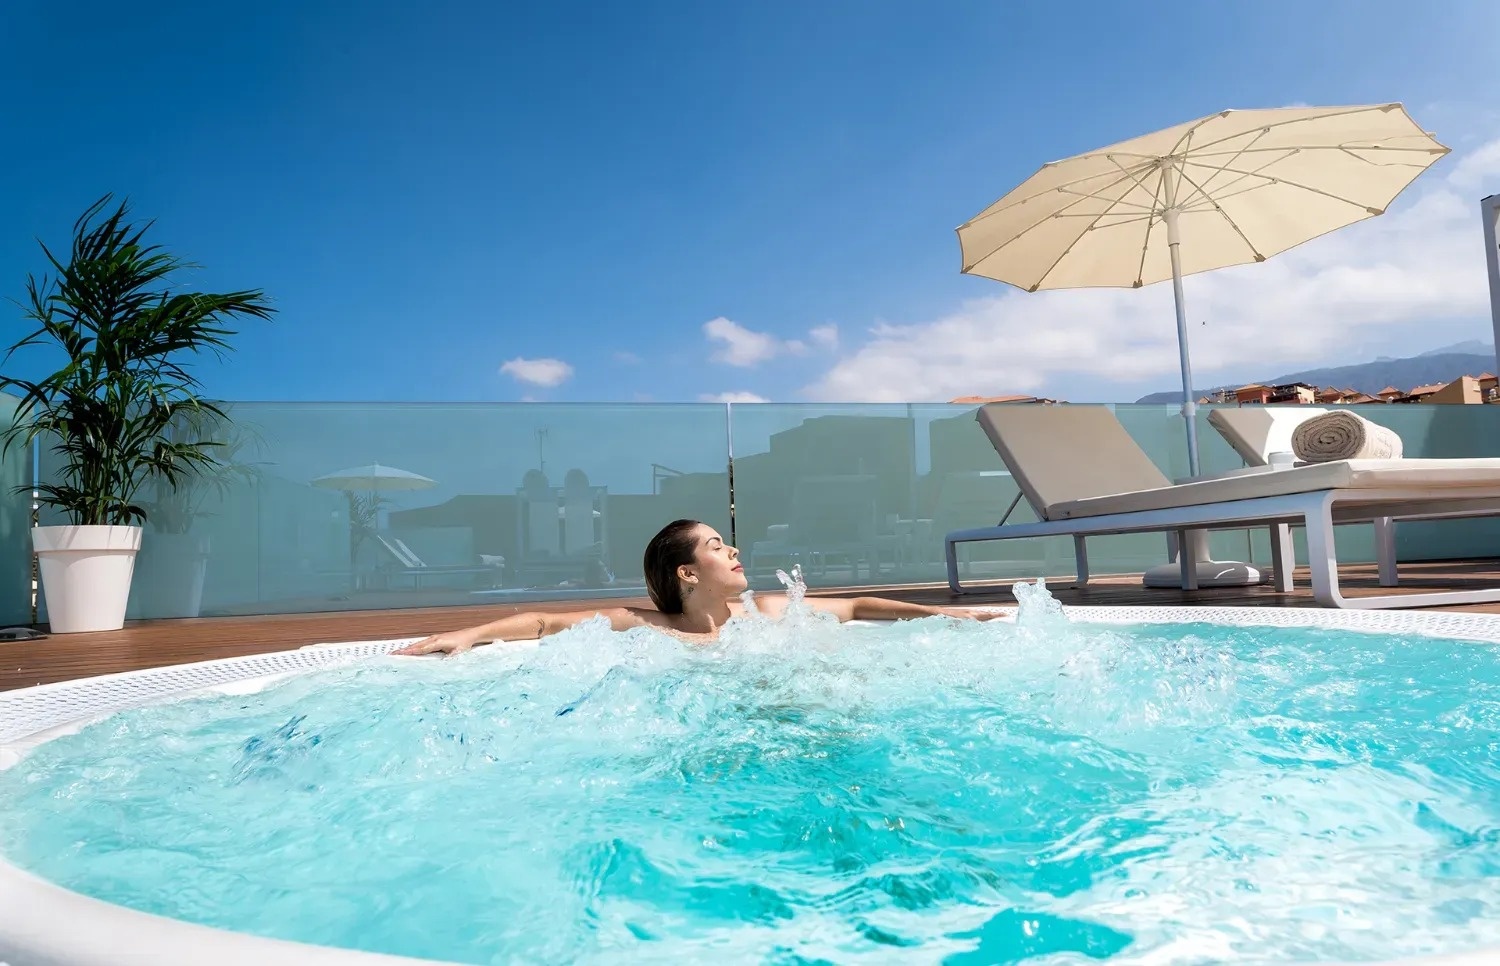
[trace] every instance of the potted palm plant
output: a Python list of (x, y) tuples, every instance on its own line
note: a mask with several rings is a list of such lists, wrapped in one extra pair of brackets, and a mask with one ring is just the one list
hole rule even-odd
[(0, 366), (24, 347), (48, 347), (62, 355), (60, 368), (38, 379), (0, 375), (0, 388), (20, 393), (15, 425), (2, 433), (5, 448), (41, 439), (56, 460), (50, 479), (35, 484), (39, 502), (62, 513), (67, 524), (32, 529), (51, 630), (60, 633), (122, 628), (143, 521), (149, 516), (142, 490), (153, 480), (175, 489), (215, 465), (216, 441), (178, 428), (225, 420), (225, 413), (200, 395), (200, 383), (187, 367), (200, 352), (225, 353), (235, 332), (226, 324), (237, 317), (269, 319), (274, 311), (259, 290), (217, 294), (175, 291), (170, 281), (188, 263), (143, 240), (147, 228), (127, 222), (128, 205), (106, 196), (89, 207), (75, 224), (67, 263), (42, 244), (52, 274), (28, 277), (24, 316), (37, 327), (10, 348)]

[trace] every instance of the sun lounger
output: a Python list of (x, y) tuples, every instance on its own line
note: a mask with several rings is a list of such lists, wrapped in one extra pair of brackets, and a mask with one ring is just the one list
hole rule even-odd
[[(1298, 405), (1276, 406), (1256, 406), (1210, 410), (1208, 422), (1250, 466), (1269, 466), (1272, 453), (1289, 453), (1293, 451), (1293, 437), (1300, 426), (1310, 419), (1327, 414), (1330, 410), (1324, 408)], [(1378, 574), (1380, 586), (1397, 586), (1398, 579), (1394, 521), (1386, 517), (1373, 519)], [(1278, 528), (1272, 538), (1285, 542), (1289, 537), (1284, 526)]]
[(375, 572), (383, 582), (390, 583), (390, 577), (411, 577), (411, 584), (418, 590), (431, 577), (479, 576), (484, 573), (494, 577), (497, 583), (503, 573), (499, 568), (469, 564), (430, 564), (420, 557), (402, 538), (382, 532), (375, 534), (375, 543), (396, 560), (396, 567), (381, 567)]
[(396, 567), (381, 567), (376, 572), (382, 580), (388, 582), (390, 577), (411, 577), (414, 589), (421, 589), (426, 579), (460, 576), (492, 575), (498, 582), (503, 572), (495, 566), (467, 564), (448, 564), (430, 565), (414, 552), (403, 539), (384, 533), (374, 533), (377, 545), (384, 550), (398, 563)]
[[(988, 405), (979, 409), (978, 420), (1042, 522), (954, 531), (946, 536), (945, 545), (950, 588), (961, 594), (955, 549), (961, 543), (1049, 536), (1073, 536), (1079, 585), (1089, 580), (1085, 538), (1104, 534), (1175, 532), (1183, 543), (1189, 531), (1267, 527), (1272, 530), (1273, 566), (1283, 587), (1290, 585), (1289, 541), (1276, 539), (1278, 525), (1305, 526), (1313, 595), (1320, 604), (1331, 607), (1372, 608), (1448, 605), (1500, 600), (1500, 588), (1346, 598), (1340, 592), (1333, 526), (1376, 519), (1500, 516), (1500, 459), (1339, 461), (1276, 471), (1245, 471), (1173, 486), (1105, 407)], [(1183, 590), (1196, 590), (1196, 573), (1186, 554), (1181, 554)]]

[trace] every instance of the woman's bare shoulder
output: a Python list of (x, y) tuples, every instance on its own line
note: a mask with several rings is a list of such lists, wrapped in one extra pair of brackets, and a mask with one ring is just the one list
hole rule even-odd
[(671, 627), (672, 623), (668, 616), (654, 608), (630, 607), (616, 608), (613, 614), (617, 614), (631, 626)]
[(641, 626), (664, 626), (664, 615), (652, 608), (615, 607), (537, 615), (548, 633), (554, 633), (601, 616), (608, 620), (613, 630), (619, 631)]
[[(756, 593), (753, 599), (756, 610), (767, 617), (779, 617), (784, 613), (787, 603), (786, 595), (779, 593), (764, 594)], [(734, 605), (736, 615), (744, 612), (743, 605)]]

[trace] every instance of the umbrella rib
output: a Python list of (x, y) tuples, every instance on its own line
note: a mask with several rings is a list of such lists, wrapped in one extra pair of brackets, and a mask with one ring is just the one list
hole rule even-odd
[[(1257, 262), (1264, 261), (1265, 257), (1259, 252), (1229, 215), (1223, 211), (1222, 207), (1209, 199), (1213, 209), (1219, 213), (1252, 254)], [(1202, 190), (1193, 179), (1180, 172), (1182, 178), (1194, 186), (1195, 190)], [(1208, 198), (1205, 192), (1204, 198)]]
[[(1197, 122), (1191, 124), (1178, 140), (1176, 145), (1179, 147), (1189, 144), (1198, 130), (1215, 118), (1223, 116), (1220, 113), (1199, 119)], [(1173, 155), (1179, 152), (1174, 148)]]
[[(1157, 214), (1161, 209), (1161, 193), (1165, 186), (1165, 173), (1158, 180), (1154, 189), (1150, 189), (1112, 156), (1108, 159), (1134, 181), (1137, 187), (1144, 191), (1149, 191), (1154, 200), (1146, 224), (1137, 271), (1136, 285), (1140, 286), (1144, 273), (1144, 264), (1149, 247), (1152, 228)], [(1039, 283), (1057, 266), (1055, 262), (1042, 277)], [(1097, 220), (1090, 228), (1099, 224)]]
[[(1378, 163), (1372, 158), (1363, 157), (1355, 152), (1361, 149), (1360, 147), (1341, 146), (1333, 149), (1355, 160), (1372, 167), (1411, 167), (1424, 168), (1428, 166), (1399, 159), (1389, 163)], [(1430, 149), (1425, 151), (1426, 154), (1442, 156), (1450, 152), (1446, 149), (1439, 151)], [(1378, 148), (1377, 150), (1411, 150), (1409, 149), (1394, 149)]]
[[(1222, 189), (1212, 197), (1198, 198), (1191, 207), (1183, 207), (1183, 211), (1200, 212), (1212, 209), (1225, 200), (1267, 187), (1267, 183), (1261, 182), (1232, 190)], [(1237, 181), (1230, 184), (1237, 184)]]
[[(1147, 212), (1155, 210), (1146, 206), (1136, 203), (1127, 201), (1123, 199), (1116, 199), (1111, 202), (1112, 205), (1119, 205), (1135, 209), (1140, 211)], [(1099, 198), (1098, 194), (1086, 194), (1079, 192), (1074, 192), (1063, 189), (1058, 189), (1060, 193), (1074, 195), (1080, 199), (1086, 200)], [(1087, 214), (1080, 217), (1092, 217)], [(1056, 213), (1061, 215), (1061, 212)]]
[[(1215, 178), (1229, 170), (1226, 166), (1221, 165), (1215, 168), (1201, 186), (1186, 177), (1185, 164), (1179, 170), (1179, 174), (1191, 184), (1194, 184), (1196, 194), (1190, 194), (1186, 200), (1179, 200), (1178, 204), (1180, 209), (1184, 209), (1192, 203), (1198, 195), (1206, 199), (1209, 197), (1208, 190)], [(1240, 151), (1232, 155), (1228, 163), (1232, 163), (1268, 132), (1261, 131)], [(1232, 185), (1236, 182), (1232, 181), (1228, 184)]]
[(1242, 171), (1231, 168), (1223, 168), (1225, 170), (1255, 178), (1261, 178), (1263, 183), (1256, 187), (1262, 187), (1272, 184), (1281, 184), (1300, 189), (1344, 203), (1357, 206), (1373, 213), (1379, 213), (1370, 207), (1352, 199), (1342, 197), (1297, 181), (1293, 181), (1286, 178), (1260, 174), (1256, 171)]
[[(965, 272), (998, 253), (1048, 221), (1063, 215), (1070, 209), (1093, 197), (1097, 199), (1098, 195), (1085, 195), (1079, 194), (1076, 199), (1057, 211), (1046, 214), (1039, 220), (1033, 222), (1015, 233), (1009, 238), (988, 252), (978, 261), (970, 265), (966, 265), (963, 270)], [(1122, 178), (1112, 183), (1106, 187), (1113, 188), (1126, 179)], [(966, 224), (960, 228), (969, 227), (984, 219), (977, 219)], [(1069, 250), (1079, 240), (1075, 239), (1069, 246)], [(999, 213), (997, 211), (989, 213), (993, 215)], [(1038, 197), (1041, 195), (1034, 195), (1028, 197)], [(1079, 233), (1081, 238), (1083, 233)]]
[[(1102, 228), (1115, 227), (1125, 224), (1131, 224), (1155, 217), (1159, 214), (1153, 210), (1149, 211), (1143, 210), (1139, 213), (1122, 214), (1116, 219), (1105, 225), (1097, 225)], [(1114, 216), (1114, 212), (1105, 212), (1100, 214), (1088, 213), (1068, 214), (1055, 216), (1061, 218), (1087, 218), (1094, 219), (1096, 223), (1105, 218)]]
[[(1044, 190), (1035, 192), (1015, 199), (1003, 207), (988, 210), (960, 226), (960, 229), (970, 227), (984, 220), (1040, 197), (1045, 194), (1053, 191), (1064, 192), (1078, 184), (1100, 178), (1100, 174), (1093, 174), (1078, 178)], [(1079, 197), (1091, 197), (1116, 186), (1121, 182), (1117, 180), (1105, 186), (1093, 195)], [(1127, 170), (1126, 177), (1131, 177)]]
[(1351, 152), (1360, 149), (1387, 152), (1434, 154), (1448, 153), (1446, 148), (1388, 146), (1383, 144), (1367, 142), (1353, 144), (1347, 143), (1332, 145), (1301, 145), (1293, 146), (1248, 148), (1240, 151), (1224, 151), (1220, 152), (1204, 151), (1193, 152), (1195, 157), (1216, 157), (1244, 153), (1258, 153), (1278, 151), (1294, 151), (1301, 152), (1322, 151)]
[[(1141, 286), (1144, 273), (1144, 264), (1149, 248), (1151, 233), (1155, 220), (1155, 216), (1160, 209), (1161, 193), (1165, 186), (1165, 174), (1158, 179), (1155, 189), (1151, 191), (1153, 199), (1152, 217), (1148, 217), (1143, 240), (1141, 246), (1141, 253), (1137, 271), (1136, 286)], [(1145, 185), (1136, 178), (1136, 185), (1143, 190), (1147, 190)], [(1123, 170), (1125, 168), (1112, 158), (1110, 160)]]
[[(1415, 154), (1448, 154), (1451, 150), (1443, 146), (1435, 148), (1388, 146), (1371, 142), (1331, 145), (1302, 145), (1270, 146), (1219, 151), (1194, 150), (1184, 159), (1213, 158), (1236, 155), (1241, 153), (1254, 154), (1273, 152), (1324, 152), (1329, 151), (1345, 153), (1362, 150)], [(1140, 159), (1144, 163), (1156, 162), (1162, 156), (1112, 150), (1093, 152), (1076, 157), (1080, 159), (1106, 158), (1118, 156)], [(1262, 131), (1257, 133), (1257, 139), (1268, 132)]]
[[(1107, 209), (1102, 212), (1072, 240), (1044, 271), (1038, 276), (1036, 282), (1028, 289), (1033, 292), (1037, 291), (1046, 279), (1088, 233), (1097, 225), (1099, 221), (1109, 213)], [(1135, 186), (1145, 190), (1145, 184), (1129, 170), (1111, 158), (1110, 160), (1120, 169), (1125, 179), (1129, 179)], [(1147, 237), (1149, 242), (1149, 218), (1148, 220)]]
[[(1374, 111), (1384, 111), (1393, 105), (1378, 105), (1331, 111), (1325, 113), (1270, 122), (1261, 126), (1262, 133), (1267, 133), (1271, 129), (1290, 125), (1324, 120), (1330, 118)], [(1200, 150), (1213, 147), (1242, 136), (1247, 132), (1239, 132), (1235, 134), (1226, 135), (1216, 140), (1212, 140), (1201, 146)], [(1223, 115), (1212, 115), (1217, 118)], [(1204, 122), (1213, 118), (1206, 118)]]
[[(1244, 153), (1257, 153), (1267, 151), (1281, 152), (1281, 156), (1267, 161), (1252, 171), (1244, 171), (1226, 166), (1233, 163), (1233, 159), (1223, 165), (1214, 166), (1206, 165), (1200, 166), (1208, 167), (1216, 174), (1224, 172), (1239, 173), (1240, 177), (1230, 182), (1216, 194), (1221, 201), (1274, 183), (1285, 183), (1297, 187), (1306, 187), (1301, 184), (1261, 173), (1279, 162), (1308, 149), (1304, 148), (1284, 148), (1255, 149)], [(1226, 189), (1249, 178), (1261, 178), (1260, 182), (1238, 191), (1225, 193)], [(1375, 162), (1362, 158), (1352, 152), (1348, 152), (1352, 158), (1374, 166)], [(1347, 151), (1346, 149), (1337, 147), (1327, 147), (1319, 150)], [(1213, 199), (1205, 197), (1211, 207), (1215, 206)], [(1339, 198), (1338, 200), (1348, 201), (1348, 199)], [(1305, 188), (1314, 191), (1319, 189)], [(1194, 203), (1198, 200), (1195, 196)]]
[[(1235, 174), (1239, 176), (1226, 182), (1215, 194), (1221, 198), (1234, 196), (1245, 192), (1229, 190), (1253, 177), (1263, 179), (1247, 190), (1251, 190), (1255, 187), (1261, 187), (1273, 180), (1272, 176), (1264, 175), (1260, 173), (1285, 158), (1279, 157), (1265, 162), (1259, 167), (1249, 171), (1229, 167), (1230, 161), (1222, 165), (1208, 166), (1211, 172), (1210, 177), (1205, 180), (1203, 189), (1189, 196), (1189, 203), (1182, 205), (1183, 210), (1187, 210), (1201, 198), (1211, 206), (1216, 205), (1215, 197), (1207, 192), (1207, 186), (1214, 176), (1222, 174)], [(1189, 165), (1184, 164), (1181, 170), (1185, 178)]]

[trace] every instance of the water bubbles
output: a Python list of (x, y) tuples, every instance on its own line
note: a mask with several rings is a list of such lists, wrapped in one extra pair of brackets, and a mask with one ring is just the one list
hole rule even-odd
[(802, 575), (800, 564), (794, 564), (790, 576), (785, 570), (777, 569), (775, 573), (778, 580), (786, 589), (789, 612), (801, 607), (805, 597), (807, 588)]

